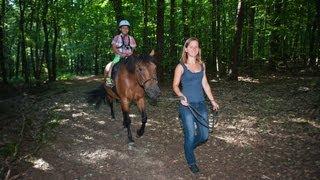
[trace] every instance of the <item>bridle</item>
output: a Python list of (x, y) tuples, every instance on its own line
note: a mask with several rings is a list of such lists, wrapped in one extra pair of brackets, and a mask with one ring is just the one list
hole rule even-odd
[(145, 88), (145, 84), (150, 81), (154, 80), (154, 81), (158, 82), (157, 79), (158, 78), (152, 78), (154, 77), (150, 78), (146, 80), (141, 84), (140, 85), (144, 88)]
[[(157, 78), (153, 77), (150, 78), (145, 80), (141, 83), (139, 80), (137, 80), (139, 85), (143, 87), (145, 90), (145, 87), (146, 83), (150, 81), (154, 81), (158, 82)], [(143, 76), (140, 70), (137, 71), (140, 77), (144, 77)]]

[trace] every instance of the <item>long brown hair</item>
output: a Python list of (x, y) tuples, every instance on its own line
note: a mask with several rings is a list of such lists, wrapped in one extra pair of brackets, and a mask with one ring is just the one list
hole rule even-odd
[(201, 55), (201, 51), (200, 44), (198, 39), (194, 37), (190, 37), (192, 38), (189, 38), (185, 41), (182, 52), (181, 59), (180, 58), (181, 63), (187, 63), (188, 56), (187, 55), (186, 49), (192, 41), (197, 41), (199, 46), (199, 51), (196, 57), (196, 61), (201, 64), (202, 64)]

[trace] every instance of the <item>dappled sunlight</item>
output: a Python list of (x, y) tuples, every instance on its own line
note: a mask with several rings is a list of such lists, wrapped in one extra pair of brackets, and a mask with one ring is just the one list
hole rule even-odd
[(85, 80), (93, 77), (97, 77), (94, 75), (91, 75), (87, 76), (75, 76), (74, 79), (77, 80)]
[(98, 124), (103, 125), (107, 123), (104, 121), (97, 121)]
[(69, 81), (65, 81), (64, 84), (69, 85), (75, 84), (74, 83)]
[(93, 137), (86, 134), (83, 134), (82, 137), (86, 140), (94, 140), (94, 138)]
[(79, 156), (80, 156), (82, 162), (89, 164), (99, 163), (99, 161), (107, 160), (108, 159), (115, 158), (119, 160), (125, 160), (129, 159), (129, 156), (127, 154), (123, 153), (120, 152), (112, 149), (98, 149), (93, 152), (85, 151), (86, 152), (81, 152)]
[(251, 77), (245, 77), (239, 76), (238, 79), (238, 81), (241, 81), (251, 83), (260, 83), (260, 80), (259, 79), (255, 79)]
[(320, 123), (315, 122), (317, 121), (312, 121), (308, 119), (304, 118), (291, 118), (292, 123), (293, 122), (302, 123), (306, 123), (311, 125), (316, 128), (320, 129)]
[(253, 126), (257, 123), (257, 117), (251, 116), (247, 116), (241, 115), (238, 120), (232, 123), (224, 124), (218, 126), (217, 128), (218, 132), (216, 136), (217, 138), (222, 140), (230, 144), (240, 147), (251, 147), (256, 146), (260, 139), (259, 138), (257, 129)]
[(45, 171), (49, 171), (54, 169), (50, 164), (41, 158), (37, 159), (30, 159), (29, 161), (33, 164), (33, 168), (34, 168)]
[(78, 117), (84, 116), (88, 116), (90, 114), (83, 112), (79, 112), (77, 113), (73, 113), (72, 116), (73, 118)]
[[(56, 108), (52, 111), (58, 112), (61, 112), (66, 111), (64, 112), (71, 111), (71, 104), (61, 104), (59, 107), (61, 108)], [(58, 105), (60, 104), (56, 102), (55, 104)]]
[(102, 131), (96, 131), (93, 129), (91, 129), (81, 124), (74, 124), (71, 126), (75, 127), (88, 131), (88, 132), (93, 134), (96, 135), (107, 137), (107, 134)]
[(60, 122), (61, 125), (67, 124), (70, 120), (71, 119), (61, 119)]
[[(123, 118), (119, 101), (114, 103), (115, 119), (111, 119), (110, 107), (102, 102), (100, 109), (96, 109), (91, 104), (87, 104), (84, 96), (72, 97), (83, 92), (79, 89), (74, 90), (59, 94), (54, 99), (45, 97), (38, 98), (39, 107), (43, 107), (45, 113), (51, 116), (46, 120), (46, 124), (56, 128), (53, 132), (56, 137), (56, 141), (45, 148), (40, 157), (31, 161), (34, 170), (39, 169), (43, 173), (52, 174), (56, 172), (62, 172), (73, 177), (89, 177), (88, 174), (100, 174), (105, 175), (111, 172), (120, 176), (133, 175), (139, 175), (142, 171), (146, 177), (156, 177), (152, 175), (176, 173), (180, 177), (179, 171), (189, 171), (185, 163), (183, 148), (183, 132), (178, 115), (178, 102), (162, 101), (156, 106), (148, 105), (146, 111), (148, 118), (144, 135), (139, 138), (136, 137), (137, 131), (141, 126), (141, 115), (136, 105), (132, 103), (130, 114), (132, 135), (135, 141), (134, 145), (128, 145), (127, 129), (123, 127)], [(249, 78), (241, 80), (248, 83), (239, 82), (229, 83), (223, 81), (213, 84), (221, 109), (216, 116), (218, 120), (208, 141), (202, 147), (197, 149), (197, 158), (204, 174), (209, 173), (224, 173), (224, 168), (219, 169), (220, 166), (233, 168), (244, 163), (249, 162), (243, 169), (255, 170), (268, 167), (274, 159), (279, 162), (287, 158), (290, 164), (293, 157), (309, 158), (304, 154), (317, 145), (317, 134), (320, 128), (319, 123), (308, 119), (306, 115), (292, 107), (301, 101), (291, 101), (296, 98), (290, 99), (291, 95), (286, 96), (287, 88), (278, 85), (266, 86), (258, 80)], [(169, 87), (164, 93), (171, 96)], [(305, 107), (303, 103), (296, 106)], [(141, 169), (150, 169), (147, 172)], [(219, 170), (213, 171), (217, 166)], [(86, 83), (81, 80), (81, 85)], [(88, 86), (83, 91), (87, 91)], [(308, 149), (303, 149), (305, 145)]]

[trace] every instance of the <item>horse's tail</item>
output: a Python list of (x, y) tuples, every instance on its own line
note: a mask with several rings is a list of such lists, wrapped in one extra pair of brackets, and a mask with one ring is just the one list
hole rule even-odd
[(96, 109), (99, 109), (103, 101), (104, 104), (106, 104), (106, 92), (103, 84), (100, 85), (100, 86), (95, 89), (91, 91), (87, 92), (88, 96), (87, 98), (87, 102), (91, 104), (95, 104)]

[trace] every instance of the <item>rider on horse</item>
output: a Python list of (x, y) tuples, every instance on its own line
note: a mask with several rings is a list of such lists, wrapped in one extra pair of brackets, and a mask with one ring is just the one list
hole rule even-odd
[(134, 48), (136, 47), (136, 43), (134, 38), (128, 34), (129, 32), (130, 23), (126, 20), (122, 20), (119, 24), (119, 29), (121, 33), (115, 36), (112, 41), (112, 49), (115, 54), (115, 56), (112, 62), (111, 62), (105, 67), (105, 71), (104, 75), (106, 79), (106, 85), (110, 87), (114, 87), (114, 84), (111, 77), (112, 67), (122, 59), (127, 57), (133, 54)]

